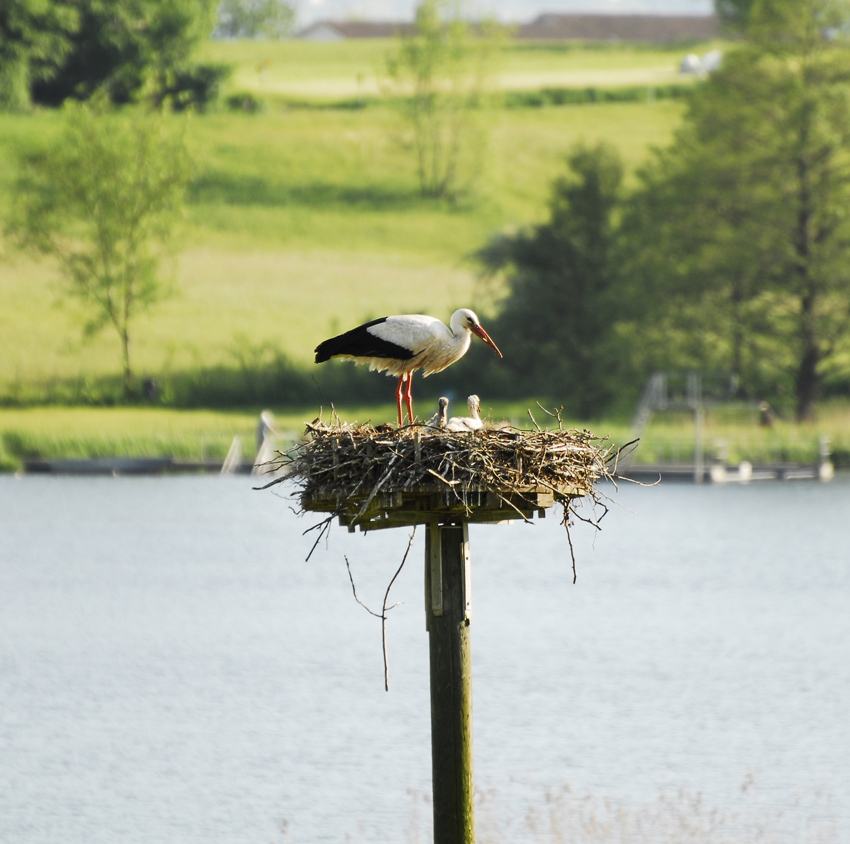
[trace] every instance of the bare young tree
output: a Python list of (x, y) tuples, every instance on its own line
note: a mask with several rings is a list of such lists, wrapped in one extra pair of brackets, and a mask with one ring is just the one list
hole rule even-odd
[(414, 32), (400, 35), (400, 45), (387, 59), (387, 72), (398, 94), (403, 97), (406, 117), (411, 125), (421, 194), (426, 197), (456, 197), (473, 179), (480, 157), (483, 128), (478, 120), (486, 96), (488, 80), (503, 37), (503, 29), (497, 23), (485, 21), (473, 26), (461, 17), (460, 3), (447, 0), (423, 0), (416, 8)]

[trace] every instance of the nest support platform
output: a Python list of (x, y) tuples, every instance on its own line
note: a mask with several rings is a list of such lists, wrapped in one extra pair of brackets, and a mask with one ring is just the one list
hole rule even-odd
[[(302, 496), (302, 508), (306, 511), (333, 513), (337, 515), (341, 525), (353, 532), (358, 528), (365, 531), (437, 522), (441, 524), (480, 523), (496, 523), (518, 518), (529, 520), (535, 515), (544, 518), (546, 510), (555, 504), (555, 492), (548, 489), (531, 487), (515, 490), (472, 489), (468, 488), (446, 490), (433, 487), (423, 487), (401, 491), (380, 492), (370, 499), (366, 496), (338, 500), (334, 497), (308, 495)], [(560, 499), (575, 497), (581, 493), (558, 490)]]
[(612, 451), (586, 431), (495, 429), (456, 433), (420, 424), (401, 427), (342, 424), (329, 427), (317, 421), (307, 426), (305, 439), (270, 464), (270, 470), (297, 480), (301, 484), (300, 501), (302, 511), (329, 513), (350, 530), (365, 531), (422, 524), (490, 523), (541, 516), (557, 502), (564, 505), (566, 515), (571, 499), (595, 495), (595, 483), (607, 473)]

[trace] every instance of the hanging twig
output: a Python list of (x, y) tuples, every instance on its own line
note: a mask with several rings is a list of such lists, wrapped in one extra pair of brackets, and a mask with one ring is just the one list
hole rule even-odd
[(305, 562), (309, 561), (311, 557), (322, 538), (324, 536), (329, 532), (331, 525), (337, 515), (336, 513), (332, 513), (322, 521), (304, 531), (302, 535), (305, 535), (314, 530), (319, 530), (319, 534), (305, 560)]
[(383, 655), (385, 691), (388, 691), (388, 654), (386, 632), (387, 612), (403, 603), (401, 600), (390, 606), (386, 605), (393, 585), (403, 568), (409, 555), (416, 533), (415, 525), (409, 539), (408, 545), (400, 565), (391, 579), (387, 587), (382, 604), (382, 611), (378, 613), (370, 609), (357, 595), (356, 589), (348, 557), (344, 557), (355, 601), (371, 615), (381, 619), (382, 631), (382, 651)]
[(349, 561), (347, 555), (344, 555), (345, 562), (355, 601), (367, 611), (371, 615), (377, 618), (382, 618), (382, 614), (377, 613), (369, 608), (359, 597), (356, 592), (356, 589)]
[(590, 517), (581, 516), (576, 510), (571, 509), (571, 513), (573, 517), (585, 523), (591, 525), (597, 532), (602, 530), (601, 522), (610, 510), (603, 500), (599, 499), (594, 502), (594, 506), (601, 506), (603, 510), (602, 514), (598, 516), (594, 515)]
[(412, 546), (416, 533), (417, 526), (414, 526), (413, 530), (409, 538), (409, 542), (400, 565), (393, 577), (389, 583), (384, 598), (381, 615), (382, 627), (382, 644), (384, 663), (384, 673), (385, 691), (389, 690), (388, 679), (388, 657), (386, 639), (386, 613), (388, 609), (387, 602), (392, 586), (403, 568), (405, 564)]
[(563, 506), (565, 506), (565, 510), (563, 522), (565, 528), (569, 546), (572, 566), (573, 578), (573, 585), (575, 585), (577, 578), (576, 560), (574, 548), (571, 536), (569, 518), (571, 510), (571, 505), (569, 502)]

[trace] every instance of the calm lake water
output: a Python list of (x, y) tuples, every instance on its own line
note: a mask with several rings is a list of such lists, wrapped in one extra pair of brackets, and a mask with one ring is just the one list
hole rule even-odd
[[(422, 603), (423, 532), (394, 588), (389, 626), (390, 692), (383, 691), (380, 623), (354, 601), (345, 565), (348, 556), (362, 601), (379, 610), (386, 584), (402, 559), (409, 530), (350, 535), (336, 526), (308, 563), (312, 517), (297, 518), (281, 496), (252, 490), (249, 478), (0, 478), (0, 841), (12, 844), (198, 843), (426, 842), (430, 833), (430, 738), (427, 641)], [(575, 841), (666, 841), (661, 831), (685, 819), (702, 832), (673, 841), (748, 841), (817, 842), (850, 842), (850, 481), (840, 478), (830, 484), (622, 487), (600, 533), (580, 524), (574, 530), (579, 578), (572, 586), (567, 543), (557, 521), (471, 528), (474, 591), (472, 628), (476, 781), (482, 795), (478, 817), (481, 842), (561, 842), (560, 829), (596, 814), (612, 823)]]

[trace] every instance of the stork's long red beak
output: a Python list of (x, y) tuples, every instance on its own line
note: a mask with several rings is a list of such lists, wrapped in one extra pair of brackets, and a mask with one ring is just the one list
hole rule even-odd
[(502, 353), (484, 329), (484, 328), (479, 325), (471, 327), (471, 330), (478, 336), (499, 355), (500, 358), (503, 358)]

